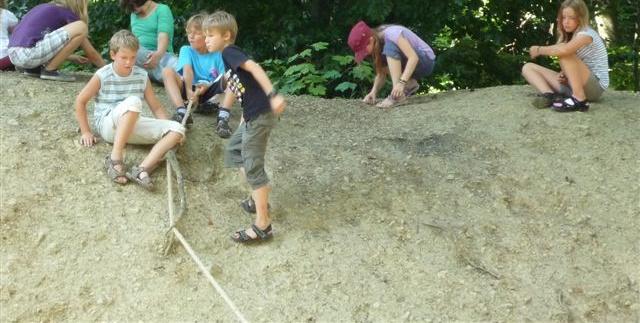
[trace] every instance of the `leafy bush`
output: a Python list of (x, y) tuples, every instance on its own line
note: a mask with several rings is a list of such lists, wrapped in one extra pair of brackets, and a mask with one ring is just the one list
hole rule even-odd
[(634, 71), (633, 62), (634, 56), (639, 54), (634, 52), (630, 46), (620, 46), (618, 47), (609, 48), (609, 61), (611, 70), (610, 75), (616, 77), (610, 77), (611, 81), (610, 87), (616, 89), (622, 89), (633, 90), (638, 89), (638, 81), (634, 76)]
[[(421, 82), (432, 88), (443, 90), (523, 83), (519, 70), (527, 58), (526, 51), (529, 46), (555, 42), (549, 31), (554, 29), (558, 2), (520, 0), (504, 1), (460, 0), (453, 1), (391, 0), (339, 0), (269, 1), (173, 0), (157, 0), (171, 7), (175, 20), (174, 49), (187, 43), (184, 28), (185, 19), (198, 11), (223, 9), (235, 15), (239, 26), (238, 44), (263, 64), (284, 91), (296, 94), (308, 94), (329, 97), (360, 97), (367, 93), (373, 79), (373, 70), (368, 62), (355, 66), (345, 41), (352, 25), (359, 20), (364, 20), (372, 26), (397, 23), (407, 26), (432, 45), (438, 56), (434, 74)], [(631, 90), (638, 86), (638, 77), (633, 74), (633, 60), (638, 54), (631, 44), (637, 41), (640, 8), (637, 0), (597, 0), (587, 1), (592, 13), (609, 15), (613, 23), (612, 39), (609, 45), (612, 89)], [(112, 34), (121, 28), (129, 28), (129, 17), (118, 6), (116, 0), (90, 0), (89, 7), (91, 42), (107, 58), (107, 43)], [(44, 0), (10, 0), (7, 8), (19, 17)], [(536, 61), (553, 65), (553, 60), (544, 58)], [(332, 39), (327, 44), (317, 40)]]
[(261, 63), (276, 86), (282, 93), (291, 94), (307, 94), (315, 96), (328, 97), (340, 96), (351, 97), (362, 95), (362, 85), (359, 90), (357, 86), (370, 83), (374, 75), (373, 69), (367, 61), (355, 66), (352, 55), (326, 55), (328, 43), (324, 42), (317, 42), (285, 60), (277, 59), (268, 59)]

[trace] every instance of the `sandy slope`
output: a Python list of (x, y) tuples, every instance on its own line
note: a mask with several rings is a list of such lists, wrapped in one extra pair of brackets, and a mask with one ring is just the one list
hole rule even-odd
[[(238, 246), (229, 239), (230, 233), (251, 223), (236, 203), (249, 192), (233, 171), (221, 168), (223, 141), (213, 134), (213, 117), (197, 116), (187, 143), (178, 153), (187, 178), (189, 210), (180, 228), (246, 317), (257, 322), (417, 321), (594, 321), (637, 322), (640, 316), (640, 96), (611, 91), (587, 113), (562, 114), (529, 108), (531, 90), (520, 85), (416, 97), (409, 105), (386, 111), (365, 107), (355, 101), (292, 97), (289, 108), (273, 135), (267, 162), (274, 186), (272, 200), (276, 237), (271, 243), (252, 247)], [(165, 168), (153, 174), (160, 189), (152, 194), (134, 185), (118, 187), (108, 182), (101, 165), (110, 148), (105, 142), (90, 150), (79, 146), (72, 104), (83, 82), (60, 84), (4, 73), (0, 77), (1, 116), (0, 321), (234, 321), (233, 314), (198, 271), (182, 247), (166, 258), (161, 252), (167, 225)], [(143, 158), (146, 147), (131, 147), (126, 157), (130, 164)], [(234, 110), (234, 127), (240, 115)], [(166, 103), (162, 89), (155, 89)]]

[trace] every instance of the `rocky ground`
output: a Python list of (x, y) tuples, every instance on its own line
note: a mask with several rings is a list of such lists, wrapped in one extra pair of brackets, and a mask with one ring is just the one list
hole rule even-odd
[[(189, 208), (179, 227), (215, 277), (248, 320), (258, 322), (447, 322), (452, 321), (543, 322), (639, 322), (640, 312), (640, 96), (626, 92), (608, 91), (601, 103), (593, 103), (589, 112), (561, 114), (528, 106), (533, 91), (523, 85), (417, 96), (406, 105), (385, 111), (352, 100), (288, 97), (289, 107), (272, 136), (266, 162), (274, 187), (271, 199), (275, 236), (272, 242), (255, 246), (239, 246), (228, 238), (233, 231), (250, 225), (252, 219), (237, 206), (249, 191), (234, 171), (222, 167), (222, 151), (226, 142), (213, 133), (214, 117), (197, 115), (187, 141), (177, 154), (185, 174)], [(101, 164), (111, 145), (102, 142), (92, 149), (79, 146), (73, 110), (74, 98), (89, 76), (74, 83), (54, 83), (3, 72), (0, 76), (1, 197), (0, 220), (0, 322), (67, 321), (235, 321), (235, 316), (180, 246), (164, 257), (162, 251), (168, 226), (166, 176), (163, 166), (153, 176), (158, 189), (150, 193), (135, 185), (118, 186), (108, 181)], [(134, 146), (126, 150), (129, 165), (141, 159), (149, 148)], [(155, 89), (164, 103), (169, 103), (162, 87)], [(232, 125), (237, 126), (240, 111), (235, 108)]]

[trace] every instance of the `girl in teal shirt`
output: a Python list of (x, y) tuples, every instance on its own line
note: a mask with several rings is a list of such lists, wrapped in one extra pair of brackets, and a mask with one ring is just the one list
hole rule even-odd
[(173, 53), (174, 19), (170, 8), (166, 5), (157, 3), (151, 0), (120, 0), (121, 5), (126, 11), (131, 13), (130, 18), (131, 29), (134, 35), (139, 39), (140, 45), (140, 49), (137, 54), (136, 65), (146, 69), (151, 79), (158, 82), (162, 82), (162, 70), (166, 67), (173, 67), (177, 64), (177, 59)]

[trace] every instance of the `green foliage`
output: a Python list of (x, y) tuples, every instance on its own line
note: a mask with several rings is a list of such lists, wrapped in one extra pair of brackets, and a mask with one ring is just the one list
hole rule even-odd
[(610, 87), (617, 89), (623, 89), (634, 90), (638, 88), (638, 80), (634, 78), (634, 72), (633, 61), (634, 55), (638, 55), (628, 46), (612, 47), (609, 52), (609, 59), (611, 71), (611, 75), (616, 75), (612, 77)]
[[(530, 1), (526, 0), (499, 1), (473, 0), (436, 1), (432, 0), (305, 0), (249, 1), (195, 0), (158, 0), (171, 8), (175, 19), (174, 49), (187, 43), (184, 28), (185, 21), (196, 12), (223, 9), (235, 15), (239, 28), (237, 44), (251, 54), (256, 61), (262, 61), (269, 73), (290, 93), (326, 96), (360, 97), (367, 93), (373, 81), (374, 74), (370, 63), (355, 65), (346, 41), (350, 28), (360, 19), (372, 26), (397, 23), (409, 27), (434, 48), (438, 58), (433, 75), (423, 80), (423, 88), (452, 89), (523, 83), (519, 67), (529, 59), (526, 51), (531, 45), (550, 44), (555, 42), (554, 36), (548, 32), (554, 30), (559, 1), (553, 0)], [(608, 16), (612, 22), (611, 39), (609, 46), (612, 88), (632, 90), (639, 79), (633, 72), (633, 58), (637, 57), (640, 11), (637, 0), (587, 0), (591, 14)], [(129, 27), (129, 16), (119, 9), (117, 0), (89, 0), (90, 34), (92, 43), (107, 58), (107, 41), (116, 30)], [(8, 0), (8, 8), (20, 18), (29, 9), (44, 1), (36, 0)], [(553, 61), (545, 58), (537, 61), (553, 65)], [(332, 40), (323, 43), (317, 40)]]
[[(108, 57), (108, 43), (112, 35), (119, 30), (129, 28), (129, 16), (124, 13), (118, 6), (118, 1), (110, 0), (91, 0), (89, 7), (89, 24), (90, 40), (97, 50), (106, 58)], [(108, 19), (104, 19), (103, 17), (108, 17)]]
[(277, 59), (269, 59), (261, 62), (276, 87), (283, 93), (290, 94), (306, 94), (325, 97), (362, 95), (361, 91), (357, 93), (358, 84), (369, 83), (374, 74), (371, 65), (366, 63), (358, 65), (353, 65), (353, 57), (349, 55), (324, 55), (329, 43), (323, 42), (316, 42), (285, 60)]

